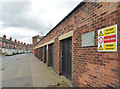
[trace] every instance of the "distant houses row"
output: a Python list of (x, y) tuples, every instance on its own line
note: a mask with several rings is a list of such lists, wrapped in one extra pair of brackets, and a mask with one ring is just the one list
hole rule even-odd
[(2, 36), (4, 37), (0, 37), (0, 53), (12, 52), (13, 53), (21, 53), (28, 52), (32, 52), (32, 44), (27, 44), (16, 40), (16, 39), (13, 41), (11, 36), (9, 39), (6, 39), (6, 35)]

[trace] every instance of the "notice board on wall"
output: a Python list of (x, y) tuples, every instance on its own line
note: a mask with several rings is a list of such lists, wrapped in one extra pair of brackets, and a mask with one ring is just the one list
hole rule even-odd
[(98, 30), (98, 51), (105, 51), (109, 52), (113, 51), (117, 51), (117, 25), (114, 25), (112, 26)]
[(95, 32), (93, 31), (91, 32), (89, 32), (82, 35), (82, 47), (87, 47), (96, 45), (95, 44), (95, 40), (94, 42), (95, 38)]

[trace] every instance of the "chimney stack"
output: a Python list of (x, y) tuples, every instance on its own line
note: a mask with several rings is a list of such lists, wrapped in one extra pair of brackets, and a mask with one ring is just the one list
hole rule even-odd
[(15, 43), (17, 43), (17, 40), (15, 38)]
[(12, 37), (11, 36), (9, 40), (12, 41)]
[(18, 41), (18, 44), (20, 44), (20, 41)]
[(6, 35), (5, 36), (4, 34), (3, 39), (6, 40)]

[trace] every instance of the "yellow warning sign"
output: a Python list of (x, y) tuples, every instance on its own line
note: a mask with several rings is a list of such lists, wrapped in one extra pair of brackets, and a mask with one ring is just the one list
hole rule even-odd
[(104, 44), (104, 50), (116, 50), (116, 43), (110, 43), (108, 44)]
[(115, 34), (116, 34), (116, 26), (114, 26), (104, 29), (104, 36)]
[(99, 50), (103, 50), (102, 44), (101, 46), (100, 44)]
[(99, 36), (103, 36), (102, 30), (101, 32), (100, 30)]
[(117, 51), (117, 24), (109, 27), (108, 27), (98, 30), (98, 51), (103, 52), (107, 52), (111, 51), (109, 52), (116, 51)]

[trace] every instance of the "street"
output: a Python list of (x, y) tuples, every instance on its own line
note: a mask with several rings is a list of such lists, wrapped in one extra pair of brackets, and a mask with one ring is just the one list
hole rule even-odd
[(51, 67), (47, 67), (47, 65), (43, 63), (34, 56), (34, 55), (30, 53), (28, 54), (22, 54), (11, 56), (0, 56), (2, 59), (2, 67), (0, 69), (0, 73), (2, 70), (2, 87), (46, 87), (53, 84), (58, 84), (56, 83), (64, 81), (71, 86), (72, 86), (70, 81), (65, 78), (64, 76), (60, 76), (55, 73)]
[[(22, 87), (20, 86), (25, 87), (31, 87), (32, 85), (31, 69), (30, 68), (30, 61), (29, 61), (30, 59), (30, 54), (21, 54), (22, 55), (8, 56), (3, 56), (2, 59), (2, 65), (3, 63), (2, 67), (3, 65), (2, 72), (2, 86), (5, 87)], [(28, 57), (27, 55), (28, 55), (29, 55)]]
[(93, 88), (98, 89), (96, 88), (104, 89), (102, 88), (111, 89), (120, 89), (120, 0), (51, 0), (0, 0), (0, 61), (0, 88), (4, 89), (12, 87), (17, 88), (30, 88), (35, 89), (33, 88), (41, 89), (42, 87), (49, 88), (63, 87), (82, 88)]

